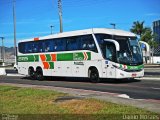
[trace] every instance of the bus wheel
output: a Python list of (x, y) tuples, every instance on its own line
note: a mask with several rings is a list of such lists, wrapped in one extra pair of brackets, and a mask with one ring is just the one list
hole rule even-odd
[(95, 68), (94, 68), (90, 70), (90, 81), (94, 83), (96, 83), (100, 82), (99, 74), (97, 69)]
[(35, 79), (35, 73), (33, 68), (29, 68), (28, 73), (28, 74), (30, 78), (31, 79)]
[(42, 69), (40, 68), (39, 67), (36, 71), (36, 79), (40, 81), (44, 79)]

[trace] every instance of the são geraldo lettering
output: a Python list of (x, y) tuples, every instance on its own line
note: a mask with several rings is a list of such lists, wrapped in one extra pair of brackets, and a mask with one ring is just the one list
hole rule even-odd
[(28, 61), (28, 57), (19, 57), (18, 60), (21, 61)]

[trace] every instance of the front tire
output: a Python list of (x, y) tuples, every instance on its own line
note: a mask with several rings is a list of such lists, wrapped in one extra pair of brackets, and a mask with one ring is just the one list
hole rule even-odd
[(96, 83), (100, 82), (99, 74), (97, 69), (95, 68), (94, 68), (90, 70), (90, 81), (94, 83)]

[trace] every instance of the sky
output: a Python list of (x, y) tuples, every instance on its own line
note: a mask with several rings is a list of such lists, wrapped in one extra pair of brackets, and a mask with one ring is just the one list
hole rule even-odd
[[(134, 21), (145, 21), (145, 27), (152, 27), (152, 22), (156, 20), (160, 20), (160, 0), (62, 0), (63, 27), (63, 31), (69, 31), (85, 29), (92, 28), (110, 28), (114, 27), (109, 24), (114, 22), (116, 25), (116, 29), (120, 29), (124, 30), (129, 31)], [(47, 35), (51, 34), (51, 25), (54, 26), (53, 33), (59, 33), (59, 21), (57, 0), (16, 0), (16, 34), (17, 42), (22, 39), (33, 38)], [(0, 37), (5, 37), (4, 41), (4, 45), (8, 47), (14, 46), (13, 23), (13, 0), (0, 0)], [(1, 47), (1, 41), (0, 44)]]

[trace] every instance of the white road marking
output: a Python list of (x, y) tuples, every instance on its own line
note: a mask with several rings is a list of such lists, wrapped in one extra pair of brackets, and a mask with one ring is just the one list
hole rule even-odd
[(124, 94), (120, 94), (119, 96), (118, 94), (118, 97), (125, 98), (129, 99), (130, 97), (128, 95)]
[(23, 76), (22, 77), (26, 75), (16, 74), (7, 74), (7, 76), (21, 76), (19, 77)]
[(160, 80), (160, 78), (156, 77), (158, 78), (150, 77), (145, 77), (141, 78), (137, 78), (135, 79), (144, 80), (152, 80), (150, 79), (156, 80)]
[(151, 87), (153, 88), (151, 89), (156, 89), (160, 90), (160, 88)]

